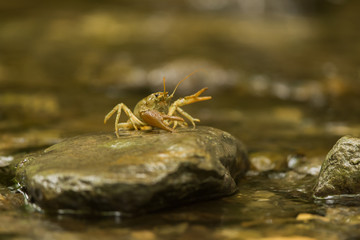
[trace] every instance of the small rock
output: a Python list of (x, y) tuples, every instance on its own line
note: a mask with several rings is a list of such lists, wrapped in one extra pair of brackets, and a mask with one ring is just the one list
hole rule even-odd
[(336, 205), (338, 206), (332, 206), (331, 208), (327, 208), (326, 211), (326, 218), (330, 219), (332, 221), (342, 225), (357, 225), (357, 227), (360, 223), (360, 210), (358, 206), (342, 206)]
[(293, 170), (300, 174), (306, 174), (314, 176), (318, 176), (321, 168), (321, 164), (323, 160), (326, 157), (322, 156), (316, 156), (308, 157), (302, 154), (289, 154), (287, 158), (287, 162), (288, 168)]
[[(7, 187), (0, 185), (0, 212), (6, 210), (10, 210), (17, 209), (20, 207), (24, 205), (24, 199), (21, 193), (14, 193), (10, 191)], [(1, 237), (1, 232), (0, 235)]]
[(180, 129), (173, 133), (169, 133), (161, 130), (148, 132), (132, 131), (124, 131), (119, 139), (113, 134), (102, 134), (82, 136), (67, 139), (50, 147), (38, 154), (26, 157), (17, 167), (17, 179), (24, 187), (35, 203), (45, 210), (52, 211), (74, 210), (79, 211), (118, 211), (123, 214), (132, 215), (174, 206), (190, 202), (229, 195), (236, 191), (238, 179), (246, 172), (249, 164), (244, 146), (231, 135), (220, 130), (208, 127), (198, 127), (194, 129)]
[(329, 196), (347, 194), (360, 194), (360, 138), (345, 136), (340, 139), (333, 147), (328, 154), (322, 165), (321, 170), (314, 189), (314, 196), (318, 198), (325, 198)]
[(250, 161), (250, 169), (255, 171), (262, 172), (273, 170), (284, 170), (286, 167), (286, 158), (282, 155), (275, 152), (254, 152), (256, 153), (252, 153), (249, 157)]
[(12, 156), (0, 156), (0, 168), (5, 167), (9, 165), (10, 165), (10, 164), (14, 159), (14, 157)]
[(325, 222), (329, 222), (330, 220), (329, 218), (318, 215), (307, 213), (301, 213), (297, 215), (296, 220), (298, 221), (302, 221), (307, 222), (313, 220), (317, 220)]

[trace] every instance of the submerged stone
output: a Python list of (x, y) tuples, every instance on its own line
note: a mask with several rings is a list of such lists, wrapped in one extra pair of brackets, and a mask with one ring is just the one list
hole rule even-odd
[(329, 196), (349, 194), (360, 194), (360, 138), (345, 136), (338, 140), (338, 141), (330, 151), (322, 165), (321, 170), (314, 189), (314, 196), (318, 198), (325, 198)]
[(17, 178), (21, 185), (25, 187), (27, 193), (38, 206), (49, 211), (69, 210), (82, 211), (118, 211), (124, 214), (136, 214), (179, 205), (190, 202), (215, 198), (232, 194), (236, 191), (239, 178), (245, 173), (249, 165), (245, 148), (241, 143), (230, 134), (220, 130), (208, 127), (198, 127), (194, 129), (180, 129), (173, 133), (162, 131), (143, 132), (139, 131), (124, 131), (120, 138), (116, 138), (115, 134), (102, 134), (82, 136), (67, 139), (46, 149), (39, 154), (27, 156), (23, 161), (18, 164), (16, 172)]

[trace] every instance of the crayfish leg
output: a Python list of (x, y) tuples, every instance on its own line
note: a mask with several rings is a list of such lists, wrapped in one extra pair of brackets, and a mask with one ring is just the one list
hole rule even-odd
[[(119, 132), (118, 134), (119, 129), (125, 128), (126, 129), (133, 129), (138, 130), (140, 126), (142, 126), (146, 125), (146, 124), (139, 120), (125, 104), (121, 103), (119, 104), (118, 104), (106, 115), (104, 119), (104, 123), (106, 123), (111, 116), (117, 112), (116, 114), (115, 125), (115, 133), (118, 138), (119, 138)], [(122, 111), (126, 112), (125, 113), (129, 118), (128, 122), (123, 123), (119, 123)]]

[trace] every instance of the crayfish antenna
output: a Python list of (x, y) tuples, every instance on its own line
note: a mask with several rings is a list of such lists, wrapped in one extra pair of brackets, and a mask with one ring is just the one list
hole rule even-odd
[(166, 95), (166, 91), (165, 82), (165, 77), (163, 77), (163, 81), (164, 91), (164, 97)]
[(175, 88), (173, 92), (169, 97), (170, 98), (171, 98), (175, 95), (174, 94), (178, 87), (181, 83), (192, 75), (196, 73), (197, 72), (202, 71), (206, 72), (205, 71), (204, 69), (198, 69), (194, 71), (188, 75), (183, 79), (179, 81)]

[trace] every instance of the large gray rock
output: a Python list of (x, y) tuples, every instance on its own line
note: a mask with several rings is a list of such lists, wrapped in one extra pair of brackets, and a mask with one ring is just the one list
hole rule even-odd
[(162, 131), (143, 132), (137, 131), (125, 131), (120, 138), (116, 138), (114, 134), (103, 134), (82, 136), (71, 138), (50, 147), (39, 154), (27, 156), (23, 161), (18, 164), (16, 172), (17, 179), (36, 204), (48, 211), (68, 210), (85, 211), (119, 211), (124, 214), (136, 214), (178, 205), (189, 202), (214, 198), (229, 195), (236, 191), (239, 178), (248, 170), (248, 161), (246, 152), (243, 145), (228, 133), (209, 127), (198, 127), (194, 129), (180, 129), (173, 133)]
[(347, 194), (360, 194), (360, 138), (345, 136), (338, 140), (338, 141), (330, 151), (322, 165), (321, 170), (314, 189), (314, 196), (318, 198), (324, 198), (329, 196)]

